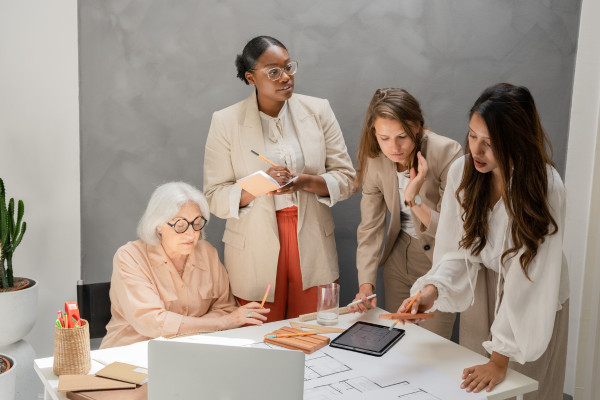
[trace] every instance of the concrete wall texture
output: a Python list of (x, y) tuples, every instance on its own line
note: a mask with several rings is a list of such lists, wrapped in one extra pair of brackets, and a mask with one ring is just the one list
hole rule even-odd
[[(382, 87), (403, 87), (421, 101), (427, 124), (435, 132), (463, 143), (468, 129), (467, 112), (480, 93), (489, 85), (503, 81), (528, 87), (534, 95), (544, 125), (554, 145), (554, 161), (560, 173), (564, 175), (572, 87), (581, 0), (570, 0), (398, 1), (257, 1), (249, 2), (176, 0), (113, 0), (105, 1), (79, 0), (79, 31), (81, 127), (82, 276), (87, 283), (110, 281), (114, 252), (125, 242), (136, 239), (135, 227), (155, 186), (173, 180), (184, 180), (201, 188), (204, 148), (212, 113), (246, 98), (252, 90), (236, 78), (234, 59), (248, 40), (258, 35), (275, 36), (287, 46), (292, 58), (299, 61), (295, 92), (329, 99), (343, 132), (354, 162), (365, 109), (375, 89)], [(360, 221), (359, 194), (333, 207), (341, 275), (342, 303), (351, 301), (357, 289), (355, 262), (356, 229)], [(213, 218), (208, 227), (209, 241), (222, 252), (223, 221)]]

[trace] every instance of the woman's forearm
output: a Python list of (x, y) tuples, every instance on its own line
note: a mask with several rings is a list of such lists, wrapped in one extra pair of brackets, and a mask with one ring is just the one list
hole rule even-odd
[(240, 208), (244, 207), (251, 203), (256, 197), (254, 196), (244, 189), (243, 188), (241, 194), (240, 198), (240, 202), (239, 204)]
[(320, 196), (329, 196), (330, 193), (325, 180), (322, 176), (316, 175), (298, 174), (302, 176), (298, 179), (304, 179), (305, 181), (302, 188), (306, 191), (316, 194)]
[(179, 328), (177, 334), (182, 334), (191, 332), (204, 331), (219, 331), (224, 329), (223, 321), (221, 317), (213, 317), (209, 318), (197, 317), (192, 317), (184, 316), (181, 323)]
[(416, 205), (415, 203), (411, 209), (417, 217), (425, 226), (426, 227), (428, 227), (431, 221), (431, 212), (430, 208), (426, 205), (422, 203), (421, 205)]

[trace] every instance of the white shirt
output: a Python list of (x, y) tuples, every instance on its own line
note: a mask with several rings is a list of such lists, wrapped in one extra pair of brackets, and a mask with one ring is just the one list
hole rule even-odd
[(558, 226), (558, 233), (545, 237), (528, 269), (530, 281), (523, 274), (519, 260), (523, 250), (505, 262), (505, 268), (500, 269), (500, 257), (504, 250), (512, 247), (508, 216), (502, 198), (488, 213), (489, 232), (486, 245), (478, 257), (458, 246), (464, 233), (461, 207), (455, 197), (455, 193), (461, 181), (466, 155), (455, 161), (449, 171), (436, 238), (432, 268), (427, 274), (416, 281), (411, 290), (411, 296), (431, 283), (437, 287), (439, 295), (431, 311), (458, 312), (464, 311), (472, 304), (479, 268), (486, 267), (505, 276), (504, 293), (499, 309), (496, 302), (497, 314), (491, 328), (492, 339), (482, 344), (490, 354), (494, 351), (522, 364), (537, 360), (545, 351), (551, 339), (556, 313), (569, 296), (569, 282), (568, 267), (562, 250), (566, 209), (566, 197), (563, 182), (555, 169), (548, 165), (548, 190), (547, 199), (551, 213)]
[[(295, 127), (292, 120), (287, 100), (276, 118), (271, 117), (259, 110), (264, 137), (265, 151), (264, 157), (279, 165), (286, 165), (292, 173), (301, 173), (304, 168), (304, 158)], [(289, 207), (298, 205), (297, 193), (273, 196), (276, 211)]]
[(407, 172), (397, 172), (400, 198), (401, 220), (401, 229), (413, 238), (418, 239), (414, 226), (413, 222), (410, 208), (405, 203), (404, 192), (406, 188), (410, 181), (410, 176), (405, 173)]

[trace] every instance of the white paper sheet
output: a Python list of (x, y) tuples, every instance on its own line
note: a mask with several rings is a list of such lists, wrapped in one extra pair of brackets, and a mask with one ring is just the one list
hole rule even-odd
[[(351, 400), (355, 399), (408, 400), (465, 400), (486, 399), (485, 394), (467, 393), (464, 389), (460, 389), (460, 384), (404, 355), (397, 351), (391, 350), (382, 357), (371, 356), (328, 346), (310, 355), (306, 355), (305, 369), (304, 400)], [(276, 346), (264, 343), (257, 343), (248, 346), (254, 347), (283, 349)], [(325, 334), (333, 339), (339, 334)]]

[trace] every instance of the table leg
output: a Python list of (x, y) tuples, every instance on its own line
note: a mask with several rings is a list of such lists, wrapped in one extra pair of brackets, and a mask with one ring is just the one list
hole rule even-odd
[(48, 390), (46, 389), (44, 389), (44, 400), (52, 400), (52, 398)]
[(524, 399), (524, 395), (518, 395), (517, 397), (516, 395), (516, 400), (522, 400)]

